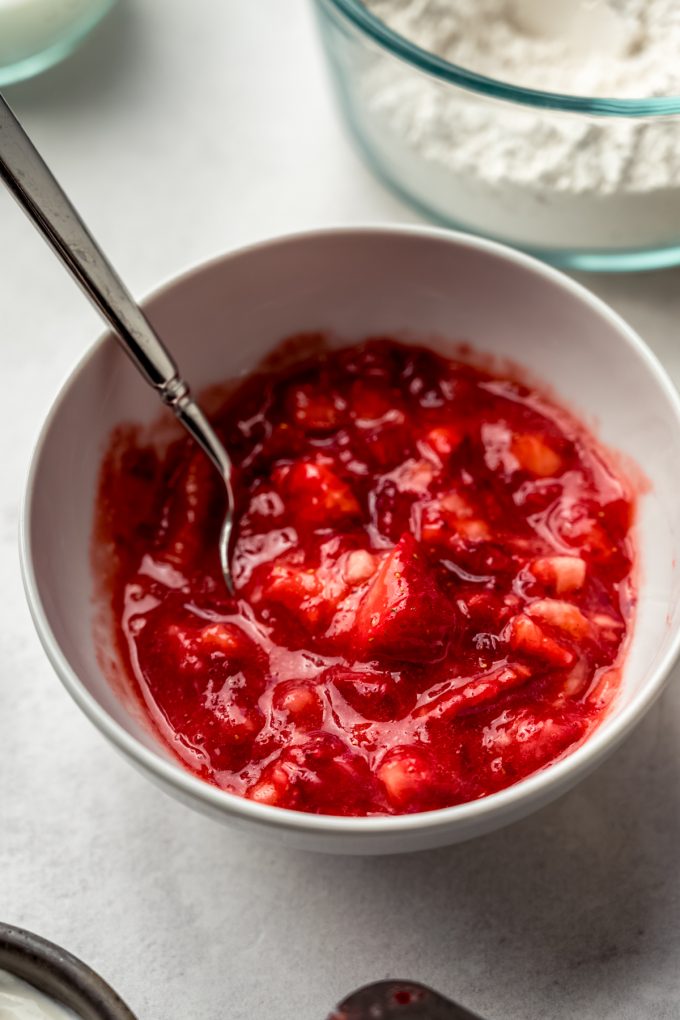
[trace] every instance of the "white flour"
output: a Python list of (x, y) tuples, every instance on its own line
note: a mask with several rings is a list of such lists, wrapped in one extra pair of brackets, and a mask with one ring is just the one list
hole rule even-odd
[[(462, 90), (446, 87), (402, 63), (376, 54), (360, 77), (365, 123), (359, 125), (371, 138), (384, 169), (434, 211), (465, 226), (527, 246), (584, 249), (637, 249), (680, 243), (680, 115), (663, 121), (586, 117), (485, 100)], [(680, 94), (680, 3), (676, 0), (618, 0), (620, 36), (617, 45), (574, 44), (573, 39), (542, 37), (527, 33), (511, 0), (365, 0), (366, 6), (392, 28), (421, 47), (468, 69), (513, 83), (545, 90), (606, 97), (645, 97)]]

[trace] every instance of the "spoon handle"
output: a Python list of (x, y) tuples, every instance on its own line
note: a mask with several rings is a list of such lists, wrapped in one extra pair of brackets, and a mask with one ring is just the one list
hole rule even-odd
[(220, 562), (227, 587), (233, 595), (233, 583), (229, 559), (234, 510), (231, 461), (228, 453), (199, 406), (192, 398), (174, 360), (85, 226), (77, 212), (5, 101), (0, 94), (0, 177), (58, 256), (111, 327), (115, 336), (143, 376), (175, 414), (178, 420), (208, 456), (221, 475), (225, 486), (227, 505), (219, 542)]
[(178, 369), (172, 357), (157, 337), (148, 321), (90, 234), (71, 203), (3, 98), (0, 95), (0, 176), (28, 215), (124, 344), (127, 351), (141, 370), (150, 384), (161, 391), (178, 379)]
[(200, 408), (193, 400), (174, 360), (87, 229), (77, 212), (5, 101), (0, 94), (0, 177), (110, 326), (120, 343), (146, 379), (207, 454), (228, 483), (231, 472), (229, 457)]

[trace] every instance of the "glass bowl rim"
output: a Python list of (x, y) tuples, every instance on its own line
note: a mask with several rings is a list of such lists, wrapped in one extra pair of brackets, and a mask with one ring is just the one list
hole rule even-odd
[(369, 11), (361, 0), (317, 0), (320, 6), (326, 5), (342, 15), (373, 42), (393, 56), (442, 81), (493, 98), (535, 107), (606, 117), (631, 117), (644, 118), (669, 116), (680, 113), (680, 95), (642, 98), (613, 98), (572, 95), (538, 90), (516, 85), (475, 73), (421, 48), (391, 29), (380, 19)]

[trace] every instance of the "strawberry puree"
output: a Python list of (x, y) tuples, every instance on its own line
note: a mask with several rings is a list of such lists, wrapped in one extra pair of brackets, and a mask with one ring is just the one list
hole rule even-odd
[(598, 723), (615, 692), (633, 609), (632, 494), (585, 427), (535, 389), (420, 349), (382, 339), (262, 370), (233, 390), (214, 420), (237, 464), (240, 513), (233, 556), (236, 598), (229, 597), (220, 574), (216, 543), (224, 505), (220, 482), (206, 458), (183, 438), (162, 449), (128, 429), (114, 436), (102, 471), (97, 546), (107, 559), (106, 584), (121, 653), (134, 686), (157, 732), (186, 767), (214, 785), (256, 801), (309, 812), (348, 815), (395, 814), (444, 807), (489, 795), (552, 763), (581, 742)]

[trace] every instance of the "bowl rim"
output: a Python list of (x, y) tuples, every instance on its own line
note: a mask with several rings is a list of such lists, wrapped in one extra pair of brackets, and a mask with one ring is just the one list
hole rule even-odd
[[(54, 635), (39, 590), (30, 537), (34, 495), (43, 448), (55, 418), (81, 372), (113, 337), (106, 331), (88, 349), (63, 381), (42, 425), (30, 461), (20, 512), (19, 535), (21, 573), (29, 609), (44, 651), (70, 696), (101, 733), (136, 765), (179, 793), (186, 801), (198, 800), (208, 811), (276, 829), (312, 835), (376, 837), (438, 830), (477, 823), (495, 814), (522, 814), (518, 805), (549, 801), (592, 769), (626, 737), (660, 694), (680, 653), (680, 619), (665, 654), (646, 684), (617, 715), (608, 715), (578, 748), (541, 770), (500, 791), (477, 800), (434, 810), (404, 815), (355, 817), (312, 814), (255, 802), (206, 783), (174, 761), (143, 745), (102, 707), (69, 664)], [(680, 395), (656, 355), (622, 317), (588, 289), (556, 269), (520, 251), (491, 240), (428, 225), (367, 223), (308, 229), (263, 239), (202, 261), (167, 279), (140, 302), (144, 308), (173, 289), (212, 269), (267, 249), (316, 242), (330, 237), (356, 240), (367, 237), (416, 238), (489, 254), (523, 268), (570, 293), (596, 315), (608, 321), (648, 371), (670, 404), (680, 431)]]
[(442, 81), (492, 98), (510, 101), (533, 107), (582, 113), (600, 117), (625, 117), (644, 118), (669, 116), (680, 113), (680, 95), (640, 98), (596, 97), (545, 91), (517, 85), (474, 72), (420, 47), (395, 31), (370, 11), (361, 0), (315, 0), (319, 8), (326, 7), (349, 22), (372, 42), (398, 59)]

